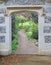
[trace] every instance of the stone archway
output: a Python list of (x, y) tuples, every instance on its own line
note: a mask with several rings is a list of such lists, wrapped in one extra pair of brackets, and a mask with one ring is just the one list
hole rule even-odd
[[(13, 13), (19, 11), (34, 11), (38, 13), (38, 23), (40, 24), (41, 23), (40, 19), (44, 20), (43, 19), (43, 15), (42, 17), (43, 12), (43, 8), (41, 6), (39, 7), (7, 7), (7, 11), (8, 9), (9, 11), (8, 10), (9, 16)], [(40, 46), (39, 46), (40, 44), (38, 45), (39, 47), (37, 48), (41, 49), (40, 48)], [(40, 32), (40, 26), (39, 28), (39, 32)], [(40, 35), (38, 32), (39, 36), (40, 38)], [(40, 41), (40, 39), (37, 40)]]
[[(40, 50), (38, 52), (42, 49), (41, 45), (42, 45), (41, 42), (43, 38), (43, 36), (41, 36), (43, 32), (42, 29), (43, 29), (43, 25), (41, 25), (42, 24), (42, 22), (44, 22), (44, 17), (42, 15), (43, 14), (43, 7), (42, 6), (34, 6), (32, 7), (30, 6), (30, 7), (27, 7), (25, 6), (25, 7), (6, 7), (6, 12), (5, 12), (5, 22), (7, 22), (7, 25), (6, 25), (8, 29), (7, 29), (7, 35), (6, 35), (7, 41), (6, 42), (8, 44), (7, 47), (6, 47), (6, 45), (5, 45), (5, 48), (7, 48), (7, 51), (6, 51), (3, 53), (4, 55), (10, 54), (12, 50), (11, 45), (12, 45), (12, 37), (11, 36), (12, 34), (11, 34), (12, 32), (11, 31), (12, 28), (11, 28), (11, 15), (13, 12), (17, 12), (17, 11), (34, 11), (38, 13), (38, 23), (39, 23), (38, 29), (40, 30), (38, 32), (39, 37), (38, 38), (39, 38), (38, 41), (39, 44), (38, 45), (39, 46), (38, 49)], [(2, 52), (1, 55), (2, 55)], [(43, 21), (41, 22), (41, 21)], [(42, 38), (42, 39), (41, 38)], [(6, 50), (6, 49), (5, 49)]]
[[(18, 37), (19, 40), (18, 41), (16, 40), (16, 43), (18, 43), (17, 46), (20, 47), (14, 52), (15, 54), (37, 54), (38, 53), (38, 38), (37, 39), (34, 39), (34, 40), (31, 38), (31, 40), (29, 39), (29, 37), (27, 36), (28, 32), (26, 32), (26, 30), (24, 30), (28, 28), (28, 26), (25, 27), (24, 24), (26, 25), (26, 23), (33, 23), (34, 24), (35, 23), (35, 25), (37, 25), (36, 27), (38, 26), (38, 13), (34, 11), (16, 11), (16, 12), (11, 13), (11, 14), (13, 18), (12, 18), (12, 41), (14, 41), (16, 39), (13, 35), (16, 35), (16, 37)], [(20, 29), (19, 25), (22, 22), (22, 25)], [(33, 29), (30, 24), (29, 24), (30, 25), (29, 30), (31, 28)], [(32, 14), (35, 15), (35, 17), (32, 16)], [(14, 31), (17, 31), (17, 33), (14, 33)], [(38, 37), (38, 32), (36, 36)], [(16, 26), (13, 25), (16, 23)], [(15, 14), (15, 18), (14, 18), (14, 14)], [(13, 19), (15, 19), (16, 18), (16, 20), (15, 21)], [(21, 20), (22, 17), (22, 20)], [(17, 17), (19, 17), (17, 18)], [(28, 19), (26, 20), (26, 19)], [(18, 22), (18, 21), (20, 21)], [(18, 28), (16, 29), (16, 28)], [(15, 30), (13, 31), (13, 30)], [(33, 32), (31, 31), (33, 33)], [(18, 36), (19, 35), (19, 37)], [(35, 41), (37, 41), (35, 42)], [(19, 19), (20, 19), (20, 20)], [(36, 19), (36, 20), (35, 19)], [(14, 24), (13, 24), (14, 23)], [(17, 26), (18, 26), (18, 27)], [(23, 27), (22, 27), (23, 26)], [(27, 28), (26, 27), (27, 27)], [(28, 31), (28, 30), (27, 30)], [(35, 31), (35, 30), (34, 30)], [(30, 32), (30, 31), (29, 31)], [(27, 33), (27, 34), (26, 34)], [(33, 37), (33, 36), (32, 36)], [(14, 43), (13, 44), (14, 44)]]

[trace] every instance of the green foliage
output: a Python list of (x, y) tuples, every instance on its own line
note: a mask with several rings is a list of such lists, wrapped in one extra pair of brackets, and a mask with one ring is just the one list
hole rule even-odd
[(19, 23), (18, 26), (18, 30), (21, 30), (23, 27), (23, 23)]
[[(18, 33), (18, 30), (24, 29), (29, 40), (30, 39), (38, 39), (38, 25), (39, 24), (35, 23), (36, 22), (38, 17), (37, 18), (37, 14), (36, 17), (34, 14), (30, 14), (32, 15), (32, 20), (33, 18), (32, 22), (31, 19), (30, 21), (28, 17), (20, 16), (22, 15), (18, 16), (15, 14), (13, 14), (12, 17), (12, 50), (16, 50), (18, 47), (18, 43), (17, 45), (18, 41), (18, 36), (19, 38), (17, 31)], [(34, 20), (34, 18), (35, 18), (35, 19)], [(35, 21), (35, 22), (34, 23), (34, 21)]]
[[(11, 15), (13, 16), (12, 19), (12, 50), (16, 50), (18, 47), (18, 43), (17, 45), (18, 41), (18, 37), (19, 37), (17, 33), (18, 31), (19, 30), (24, 29), (29, 40), (30, 39), (38, 39), (38, 24), (33, 21), (28, 20), (28, 18), (23, 16), (16, 16), (16, 14)], [(34, 16), (33, 14), (32, 16)], [(37, 18), (36, 19), (37, 21)]]
[(38, 25), (36, 25), (38, 24), (34, 25), (32, 32), (32, 35), (33, 39), (38, 39)]
[(17, 43), (16, 45), (17, 40), (15, 38), (12, 42), (12, 50), (16, 50), (18, 47)]
[(22, 24), (25, 20), (26, 19), (22, 16), (16, 16), (15, 18), (17, 22), (17, 23), (21, 23), (22, 21)]
[(23, 29), (22, 28), (24, 20), (25, 21), (23, 16), (15, 16), (16, 24), (17, 30)]
[(29, 26), (24, 27), (27, 28), (25, 30), (27, 35), (29, 39), (38, 39), (38, 24), (36, 24), (33, 22), (29, 22)]
[(28, 39), (32, 39), (32, 32), (28, 31), (30, 32), (26, 32)]
[[(28, 18), (26, 17), (20, 16), (16, 16), (17, 26), (15, 27), (18, 27), (18, 30), (24, 29), (29, 39), (38, 39), (38, 24), (33, 21), (28, 20)], [(34, 16), (33, 14), (32, 16)]]
[(12, 50), (16, 50), (18, 47), (18, 43), (17, 45), (18, 41), (18, 36), (17, 31), (18, 27), (17, 26), (17, 22), (15, 18), (16, 15), (14, 13), (12, 16)]

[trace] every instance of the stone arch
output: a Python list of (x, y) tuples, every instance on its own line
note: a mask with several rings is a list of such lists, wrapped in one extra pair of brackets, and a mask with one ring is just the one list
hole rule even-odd
[[(43, 26), (44, 25), (41, 25), (43, 21), (44, 23), (44, 17), (42, 16), (43, 12), (43, 7), (42, 6), (38, 6), (28, 7), (18, 7), (14, 6), (16, 7), (6, 7), (5, 17), (5, 21), (7, 24), (7, 29), (8, 27), (7, 32), (7, 36), (6, 34), (7, 40), (6, 42), (8, 45), (7, 51), (2, 54), (1, 52), (1, 55), (5, 54), (3, 55), (7, 55), (11, 53), (12, 49), (11, 47), (12, 43), (12, 36), (11, 38), (12, 34), (11, 28), (12, 30), (11, 25), (11, 14), (15, 12), (22, 11), (30, 11), (38, 13), (38, 21), (39, 25), (38, 23), (39, 27), (38, 25), (39, 30), (38, 33), (39, 31), (38, 35), (39, 35), (38, 39), (39, 37), (38, 42), (39, 40), (38, 44), (39, 42), (38, 46), (39, 44), (38, 51), (39, 49), (38, 53), (42, 48), (41, 45), (41, 41), (42, 41), (43, 37), (44, 36), (41, 36), (42, 35), (43, 31), (42, 32)], [(41, 33), (41, 34), (40, 36), (40, 31)], [(41, 38), (42, 38), (41, 40), (40, 37)], [(41, 21), (42, 21), (42, 22), (41, 23)], [(42, 43), (43, 43), (44, 42), (42, 42)], [(5, 46), (6, 46), (6, 45), (5, 44)]]
[[(44, 16), (42, 16), (43, 12), (43, 8), (41, 7), (42, 8), (36, 7), (38, 8), (34, 7), (36, 8), (32, 7), (28, 8), (30, 7), (25, 8), (21, 7), (20, 6), (20, 10), (19, 8), (15, 8), (15, 11), (13, 7), (13, 10), (10, 9), (9, 14), (10, 17), (11, 15), (11, 14), (16, 12), (16, 13), (24, 11), (32, 12), (36, 12), (38, 15), (38, 23), (39, 27), (38, 25), (39, 32), (38, 30), (39, 34), (38, 32), (39, 37), (38, 42), (39, 43), (38, 45), (39, 47), (38, 48), (40, 51), (40, 46), (41, 46), (40, 42), (42, 41), (39, 39), (44, 37), (42, 36), (40, 36), (40, 32), (42, 32), (41, 27), (43, 27), (42, 25), (40, 28), (40, 24), (42, 24), (41, 20), (42, 21), (44, 22)], [(8, 7), (8, 9), (9, 9), (9, 8)], [(38, 52), (39, 52), (39, 51), (38, 50)]]

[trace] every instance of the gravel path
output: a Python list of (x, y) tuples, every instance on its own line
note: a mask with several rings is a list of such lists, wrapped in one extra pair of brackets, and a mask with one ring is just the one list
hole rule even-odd
[(14, 53), (17, 54), (37, 54), (38, 50), (38, 47), (35, 46), (34, 43), (33, 43), (30, 41), (28, 39), (24, 31), (18, 31), (19, 37), (19, 46), (18, 50)]

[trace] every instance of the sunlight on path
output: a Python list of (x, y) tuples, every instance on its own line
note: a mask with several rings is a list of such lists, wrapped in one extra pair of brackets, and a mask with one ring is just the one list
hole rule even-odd
[(38, 52), (38, 47), (35, 46), (34, 43), (30, 42), (27, 37), (24, 31), (20, 30), (22, 31), (18, 31), (19, 37), (19, 43), (18, 41), (19, 47), (15, 53), (16, 54), (37, 54)]

